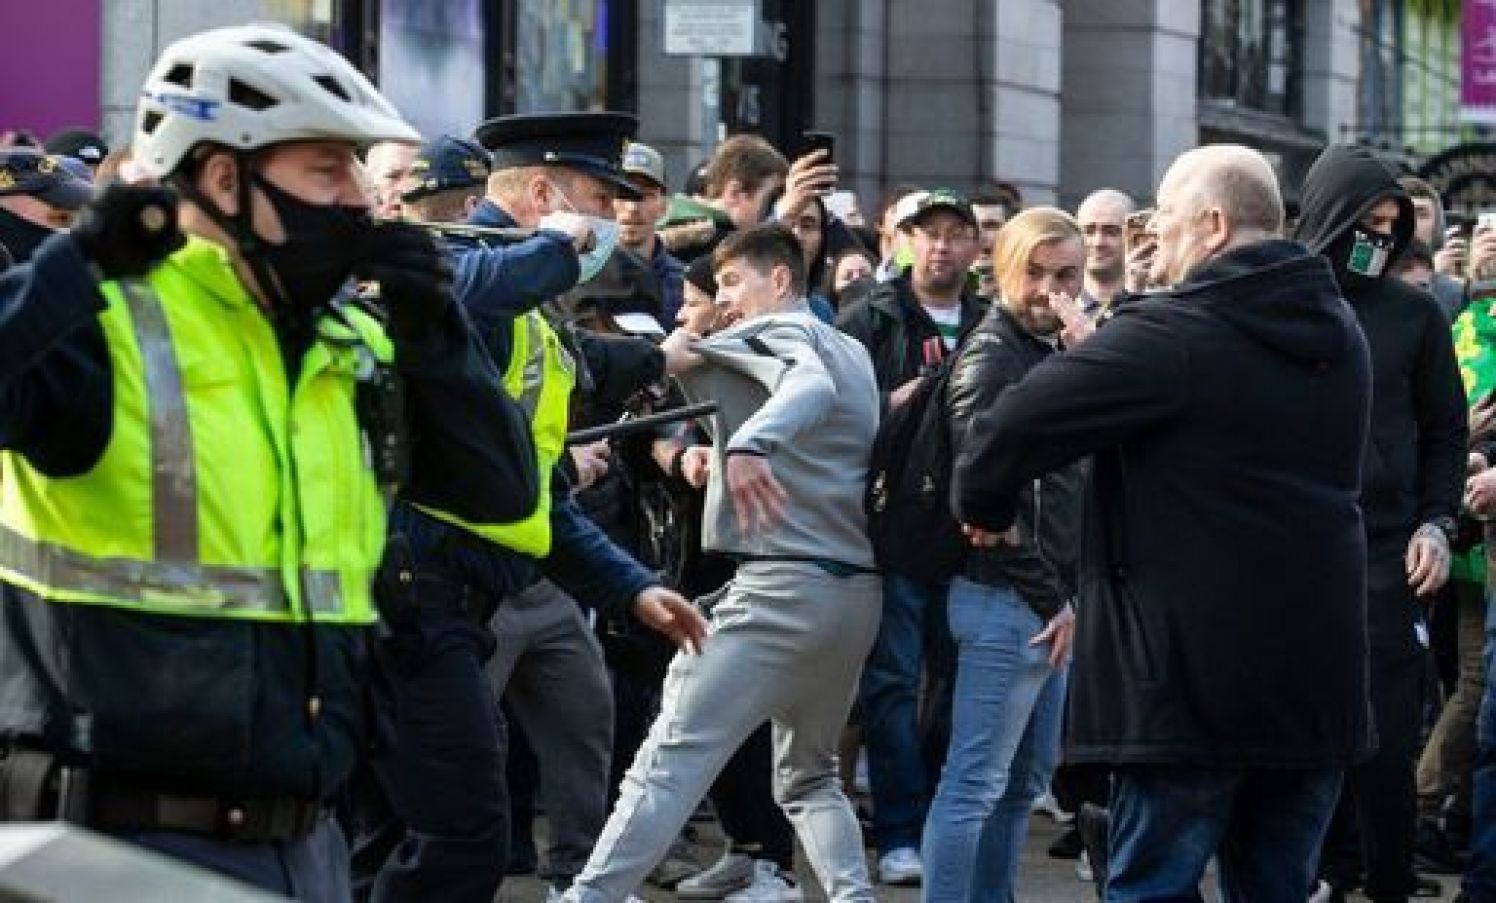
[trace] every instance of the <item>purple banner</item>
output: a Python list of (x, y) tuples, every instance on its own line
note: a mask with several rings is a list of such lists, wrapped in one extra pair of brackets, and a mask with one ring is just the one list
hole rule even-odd
[(98, 129), (101, 118), (100, 68), (102, 28), (100, 0), (47, 0), (25, 4), (24, 13), (6, 15), (4, 49), (0, 56), (0, 131), (26, 128), (42, 140), (61, 127), (76, 126)]
[(1461, 65), (1461, 118), (1467, 122), (1496, 123), (1496, 0), (1464, 0), (1462, 13), (1463, 17)]

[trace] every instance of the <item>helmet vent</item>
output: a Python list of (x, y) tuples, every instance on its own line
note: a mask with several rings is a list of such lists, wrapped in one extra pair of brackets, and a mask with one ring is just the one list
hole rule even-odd
[(142, 132), (152, 135), (164, 117), (161, 113), (153, 111), (149, 111), (144, 114), (141, 125)]
[(255, 111), (261, 111), (277, 105), (277, 100), (249, 85), (237, 79), (229, 79), (229, 98), (230, 102)]
[(191, 88), (194, 68), (191, 64), (179, 63), (172, 66), (162, 80), (187, 88)]
[(262, 39), (248, 41), (246, 46), (257, 49), (268, 54), (275, 54), (288, 51), (290, 48), (285, 45), (269, 39)]
[(347, 92), (339, 82), (330, 75), (314, 76), (314, 80), (328, 91), (346, 102), (350, 102), (351, 99)]

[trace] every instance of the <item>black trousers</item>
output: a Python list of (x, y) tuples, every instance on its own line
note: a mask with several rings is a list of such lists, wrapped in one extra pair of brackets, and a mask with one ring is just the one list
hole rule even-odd
[(353, 799), (350, 820), (358, 833), (353, 846), (354, 880), (359, 898), (383, 903), (491, 903), (507, 870), (510, 827), (508, 794), (503, 771), (508, 732), (482, 665), (493, 652), (494, 640), (488, 629), (467, 616), (435, 610), (420, 610), (393, 624), (393, 636), (384, 643), (382, 668), (386, 685), (378, 716), (393, 723), (392, 747), (371, 761), (373, 777)]
[(1372, 757), (1350, 768), (1321, 855), (1321, 875), (1337, 886), (1348, 887), (1359, 883), (1364, 874), (1365, 895), (1375, 901), (1405, 900), (1416, 886), (1412, 863), (1412, 846), (1416, 823), (1416, 801), (1414, 771), (1419, 750), (1422, 700), (1427, 671), (1424, 654), (1399, 650), (1394, 654), (1374, 650), (1370, 659), (1370, 696), (1379, 745)]

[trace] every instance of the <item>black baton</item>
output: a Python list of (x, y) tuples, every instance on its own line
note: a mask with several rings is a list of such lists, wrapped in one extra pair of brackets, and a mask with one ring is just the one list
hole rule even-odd
[(685, 406), (614, 423), (588, 428), (569, 433), (566, 437), (566, 445), (577, 445), (643, 431), (656, 426), (684, 421), (716, 413), (718, 409), (717, 402), (709, 401)]

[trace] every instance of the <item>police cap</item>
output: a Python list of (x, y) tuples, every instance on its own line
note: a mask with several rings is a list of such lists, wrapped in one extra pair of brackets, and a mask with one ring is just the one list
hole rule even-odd
[(75, 210), (81, 207), (91, 198), (93, 191), (92, 183), (65, 165), (62, 158), (44, 153), (34, 148), (13, 147), (0, 149), (0, 196), (30, 195), (63, 210)]
[(422, 145), (409, 168), (412, 187), (402, 193), (402, 200), (413, 201), (443, 191), (470, 187), (483, 184), (489, 175), (491, 166), (487, 152), (472, 142), (448, 135), (444, 135)]
[(622, 153), (637, 129), (637, 118), (631, 114), (610, 112), (516, 114), (498, 117), (482, 123), (475, 131), (475, 140), (491, 152), (494, 171), (524, 166), (551, 165), (567, 167), (597, 178), (614, 186), (623, 197), (638, 199), (640, 193), (627, 179), (622, 168)]

